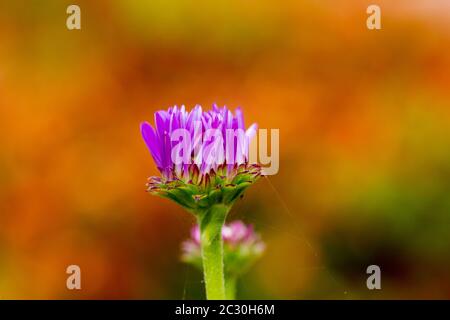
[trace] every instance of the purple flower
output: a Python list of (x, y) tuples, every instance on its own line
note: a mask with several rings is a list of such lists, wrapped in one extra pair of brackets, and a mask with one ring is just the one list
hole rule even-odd
[[(254, 230), (252, 225), (247, 225), (238, 220), (225, 225), (222, 229), (222, 237), (224, 245), (224, 262), (226, 267), (229, 272), (239, 273), (242, 267), (251, 265), (255, 260), (261, 256), (265, 249), (265, 245), (260, 238), (260, 237)], [(195, 225), (191, 230), (191, 238), (182, 243), (182, 260), (196, 266), (201, 267), (201, 249), (200, 230), (198, 225)]]
[(184, 105), (180, 108), (175, 106), (166, 110), (155, 112), (155, 127), (145, 121), (141, 125), (141, 133), (158, 169), (161, 173), (161, 177), (149, 177), (148, 190), (152, 193), (168, 198), (175, 201), (191, 211), (201, 210), (215, 203), (232, 204), (244, 191), (250, 184), (256, 181), (261, 174), (259, 165), (249, 163), (249, 147), (251, 139), (255, 136), (257, 128), (256, 124), (251, 125), (248, 129), (245, 129), (242, 111), (239, 107), (234, 114), (226, 107), (219, 108), (215, 104), (210, 111), (202, 111), (202, 107), (198, 105), (191, 111), (186, 111)]
[(253, 226), (251, 225), (246, 226), (242, 221), (234, 221), (229, 224), (224, 226), (222, 230), (222, 236), (225, 242), (233, 245), (237, 245), (241, 243), (252, 243), (256, 241), (257, 237), (253, 229)]
[[(237, 245), (242, 243), (246, 243), (255, 242), (257, 239), (256, 233), (254, 231), (252, 225), (245, 225), (241, 220), (237, 220), (223, 226), (222, 231), (222, 237), (225, 243), (228, 243), (232, 245)], [(191, 230), (191, 238), (194, 243), (200, 245), (200, 229), (198, 225), (195, 225)]]
[[(163, 177), (168, 180), (185, 177), (181, 172), (187, 170), (189, 164), (195, 163), (199, 168), (201, 176), (212, 170), (216, 171), (219, 165), (226, 163), (230, 166), (248, 163), (250, 139), (255, 135), (257, 127), (255, 123), (245, 130), (243, 115), (240, 108), (236, 109), (234, 116), (227, 107), (219, 108), (214, 104), (212, 110), (203, 112), (201, 106), (197, 105), (192, 111), (187, 112), (184, 106), (169, 108), (167, 112), (163, 110), (155, 113), (155, 127), (145, 121), (141, 125), (141, 132), (145, 142), (157, 166)], [(184, 144), (182, 163), (176, 163), (174, 157), (181, 155), (173, 152), (175, 147), (180, 144), (180, 137)], [(185, 135), (179, 133), (184, 131)]]

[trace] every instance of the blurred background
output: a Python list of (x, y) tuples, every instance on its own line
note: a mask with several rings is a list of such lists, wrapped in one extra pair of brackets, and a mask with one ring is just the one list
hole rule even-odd
[[(7, 1), (0, 2), (0, 299), (90, 299), (185, 299), (204, 298), (200, 273), (179, 262), (180, 242), (187, 238), (194, 219), (175, 204), (145, 193), (146, 178), (158, 174), (138, 129), (141, 121), (153, 121), (153, 112), (175, 105), (210, 107), (213, 103), (244, 108), (247, 124), (257, 122), (261, 128), (280, 128), (280, 170), (278, 175), (259, 180), (235, 206), (228, 220), (241, 219), (254, 225), (268, 245), (266, 254), (240, 282), (238, 298), (309, 299), (450, 298), (450, 6), (447, 0), (380, 0), (382, 30), (369, 31), (366, 27), (368, 1), (228, 0), (204, 1), (131, 0), (75, 1), (81, 7), (81, 30), (69, 31), (66, 27), (68, 1)], [(66, 267), (72, 264), (81, 266), (81, 291), (66, 289)], [(366, 268), (373, 263), (381, 267), (381, 290), (366, 289)]]

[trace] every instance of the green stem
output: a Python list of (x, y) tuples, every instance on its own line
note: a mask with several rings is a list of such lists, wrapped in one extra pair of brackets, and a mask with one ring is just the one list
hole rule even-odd
[(235, 300), (236, 298), (236, 288), (237, 278), (234, 276), (228, 276), (230, 277), (225, 277), (225, 285), (226, 299), (229, 300)]
[(212, 206), (205, 212), (199, 216), (199, 222), (201, 234), (201, 246), (203, 266), (204, 278), (206, 290), (206, 295), (208, 300), (222, 300), (226, 299), (225, 292), (224, 274), (223, 253), (222, 228), (224, 224), (226, 216), (230, 208), (222, 204), (217, 204)]

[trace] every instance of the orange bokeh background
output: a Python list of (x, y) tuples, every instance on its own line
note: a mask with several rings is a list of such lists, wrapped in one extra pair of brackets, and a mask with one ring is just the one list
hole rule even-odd
[[(199, 103), (208, 109), (214, 102), (233, 108), (242, 105), (247, 123), (257, 122), (260, 128), (280, 128), (280, 173), (256, 183), (234, 207), (229, 218), (253, 223), (267, 244), (267, 253), (240, 283), (238, 298), (306, 299), (311, 298), (450, 298), (450, 30), (450, 8), (446, 0), (377, 1), (382, 13), (382, 30), (367, 30), (367, 1), (229, 1), (123, 1), (76, 1), (81, 8), (82, 30), (66, 30), (67, 1), (5, 1), (0, 6), (0, 298), (56, 299), (121, 298), (162, 299), (203, 298), (201, 275), (179, 262), (179, 243), (188, 236), (193, 219), (178, 206), (166, 200), (150, 196), (145, 191), (146, 177), (158, 173), (139, 133), (140, 121), (152, 121), (155, 110), (183, 104), (190, 108)], [(66, 289), (66, 267), (72, 263), (82, 267), (82, 291), (71, 291)], [(366, 287), (366, 267), (372, 263), (382, 267), (382, 291), (369, 291)]]

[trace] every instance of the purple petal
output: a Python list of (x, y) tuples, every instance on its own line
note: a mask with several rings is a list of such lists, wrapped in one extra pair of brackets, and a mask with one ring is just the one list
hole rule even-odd
[(200, 239), (200, 229), (198, 225), (195, 225), (191, 230), (191, 237), (196, 243), (200, 244), (201, 240)]
[(158, 168), (162, 168), (162, 162), (159, 142), (155, 132), (153, 128), (149, 123), (145, 122), (141, 123), (141, 133), (144, 140)]
[(245, 130), (243, 115), (242, 111), (240, 107), (238, 107), (235, 112), (236, 116), (237, 124), (237, 128), (244, 130)]

